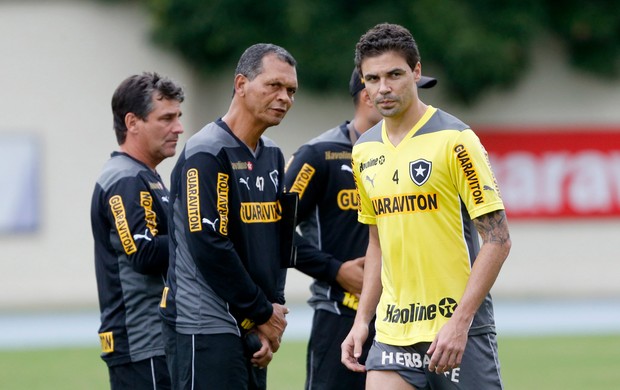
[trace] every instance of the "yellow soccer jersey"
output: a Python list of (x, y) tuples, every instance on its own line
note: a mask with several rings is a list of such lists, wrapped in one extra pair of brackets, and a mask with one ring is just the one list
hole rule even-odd
[[(429, 105), (425, 114), (398, 146), (394, 147), (388, 139), (383, 121), (362, 135), (353, 150), (353, 168), (360, 199), (358, 219), (361, 223), (377, 225), (383, 258), (381, 277), (383, 288), (376, 319), (377, 341), (393, 345), (409, 345), (419, 342), (432, 341), (439, 330), (451, 316), (464, 291), (473, 262), (479, 250), (479, 238), (471, 220), (487, 213), (504, 208), (496, 181), (490, 167), (486, 152), (474, 132), (458, 119)], [(472, 331), (482, 331), (494, 328), (492, 304), (489, 295), (479, 310), (472, 324)]]

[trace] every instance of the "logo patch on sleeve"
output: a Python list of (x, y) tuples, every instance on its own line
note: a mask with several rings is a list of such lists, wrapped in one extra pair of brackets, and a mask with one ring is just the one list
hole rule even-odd
[(99, 333), (100, 340), (103, 354), (104, 353), (110, 353), (114, 352), (114, 341), (113, 332), (107, 332), (103, 333)]
[(220, 221), (219, 232), (223, 235), (227, 235), (228, 231), (227, 229), (228, 223), (229, 202), (228, 198), (229, 194), (229, 186), (228, 181), (229, 175), (224, 173), (218, 173), (217, 190), (216, 188), (217, 196), (217, 209), (220, 216)]
[(131, 234), (126, 217), (126, 214), (122, 199), (120, 195), (110, 197), (109, 202), (115, 221), (116, 228), (122, 245), (126, 254), (129, 255), (136, 252), (137, 248)]
[(245, 318), (241, 323), (240, 325), (243, 329), (248, 330), (252, 329), (255, 325), (255, 322), (247, 318)]
[(145, 212), (145, 218), (147, 227), (150, 231), (153, 236), (157, 235), (158, 231), (157, 226), (157, 217), (156, 212), (152, 210), (153, 204), (151, 193), (143, 191), (145, 192), (140, 192), (140, 203), (143, 208)]
[(186, 175), (187, 197), (187, 208), (189, 228), (190, 232), (202, 231), (202, 225), (200, 215), (199, 183), (198, 170), (194, 168), (188, 170)]
[(289, 192), (297, 192), (299, 195), (299, 199), (301, 199), (316, 170), (310, 164), (304, 163), (295, 180)]
[(167, 298), (169, 291), (169, 287), (164, 287), (162, 295), (162, 298), (160, 302), (160, 308), (164, 308), (164, 310), (167, 306)]

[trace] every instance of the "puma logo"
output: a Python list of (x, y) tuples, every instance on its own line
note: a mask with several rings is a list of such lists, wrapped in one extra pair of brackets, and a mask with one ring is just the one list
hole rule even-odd
[(249, 184), (248, 182), (249, 178), (249, 177), (245, 178), (239, 178), (239, 183), (245, 184), (249, 192), (250, 189)]
[(134, 240), (143, 239), (147, 240), (148, 241), (152, 241), (152, 237), (151, 239), (148, 235), (149, 229), (147, 229), (149, 228), (145, 229), (145, 233), (143, 234), (134, 234), (133, 236)]
[(213, 230), (216, 231), (216, 229), (215, 225), (219, 219), (220, 218), (216, 218), (212, 223), (209, 219), (203, 217), (202, 222), (207, 224), (211, 226), (212, 226)]
[(365, 178), (365, 179), (370, 182), (373, 188), (375, 187), (374, 182), (374, 180), (376, 176), (376, 173), (371, 179), (367, 174)]
[(341, 171), (346, 171), (351, 173), (352, 174), (353, 174), (353, 170), (352, 169), (349, 165), (344, 164), (342, 165), (341, 166)]

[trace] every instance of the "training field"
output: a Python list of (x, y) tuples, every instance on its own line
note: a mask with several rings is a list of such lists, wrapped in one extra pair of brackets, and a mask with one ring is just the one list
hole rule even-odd
[[(609, 390), (620, 388), (620, 334), (610, 335), (556, 336), (499, 337), (499, 343), (502, 372), (506, 389), (580, 390), (585, 389)], [(0, 350), (0, 389), (15, 390), (27, 389), (32, 390), (54, 389), (73, 390), (108, 390), (106, 365), (99, 359), (97, 348), (74, 348), (69, 349), (17, 350)], [(285, 341), (269, 367), (269, 390), (292, 390), (303, 389), (304, 375), (305, 341)]]

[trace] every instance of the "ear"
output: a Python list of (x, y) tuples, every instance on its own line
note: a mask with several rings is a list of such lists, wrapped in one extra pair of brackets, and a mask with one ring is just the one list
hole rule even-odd
[(368, 93), (369, 92), (365, 89), (364, 88), (361, 92), (360, 90), (360, 97), (361, 103), (371, 108), (374, 108), (374, 104)]
[(125, 125), (129, 133), (130, 132), (135, 133), (137, 130), (137, 124), (139, 120), (139, 119), (134, 113), (130, 112), (125, 115)]
[(420, 62), (417, 62), (416, 65), (413, 70), (414, 76), (414, 81), (417, 83), (421, 78), (421, 67), (422, 67)]
[(234, 86), (235, 94), (241, 96), (245, 96), (245, 90), (246, 84), (250, 81), (245, 76), (241, 74), (237, 74), (235, 77), (234, 82)]

